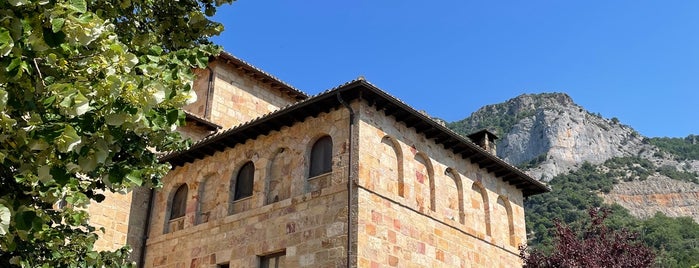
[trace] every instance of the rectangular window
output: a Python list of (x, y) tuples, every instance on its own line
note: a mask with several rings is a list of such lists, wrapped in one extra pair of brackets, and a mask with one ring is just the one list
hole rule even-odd
[(222, 264), (217, 264), (217, 266), (215, 267), (220, 268), (227, 268), (231, 267), (229, 265), (229, 263), (220, 263)]
[(267, 255), (263, 256), (260, 257), (260, 267), (263, 268), (282, 268), (287, 267), (285, 263), (285, 252), (283, 251), (284, 252), (280, 252)]

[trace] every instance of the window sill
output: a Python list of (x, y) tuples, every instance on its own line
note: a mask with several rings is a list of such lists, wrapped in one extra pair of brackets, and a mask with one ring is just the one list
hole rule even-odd
[(318, 179), (323, 178), (332, 174), (332, 171), (328, 171), (328, 172), (318, 175), (317, 175), (313, 177), (310, 177), (306, 180), (310, 180), (309, 181)]
[(234, 203), (240, 202), (252, 199), (252, 195), (250, 196), (249, 196), (237, 199), (231, 202)]

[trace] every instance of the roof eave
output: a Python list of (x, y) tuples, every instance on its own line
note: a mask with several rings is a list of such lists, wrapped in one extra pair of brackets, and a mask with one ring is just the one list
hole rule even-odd
[[(349, 82), (305, 100), (278, 110), (267, 115), (219, 133), (198, 142), (189, 149), (185, 151), (171, 153), (162, 157), (161, 161), (171, 162), (175, 167), (205, 157), (201, 154), (209, 155), (244, 142), (285, 126), (304, 120), (308, 116), (313, 116), (341, 105), (337, 99), (338, 94), (346, 101), (361, 99), (382, 107), (384, 112), (392, 115), (398, 120), (408, 124), (419, 132), (427, 135), (429, 130), (433, 139), (439, 139), (439, 143), (464, 158), (483, 166), (498, 168), (503, 178), (512, 178), (508, 182), (522, 189), (525, 196), (547, 192), (551, 190), (547, 185), (531, 177), (520, 170), (494, 155), (488, 152), (468, 139), (456, 133), (375, 86), (367, 81), (362, 79)], [(440, 130), (434, 133), (433, 129)]]

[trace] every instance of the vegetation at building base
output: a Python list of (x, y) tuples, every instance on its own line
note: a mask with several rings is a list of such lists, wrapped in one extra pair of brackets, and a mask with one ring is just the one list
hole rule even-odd
[[(92, 247), (97, 237), (83, 208), (92, 201), (101, 202), (105, 197), (101, 193), (109, 191), (125, 192), (137, 185), (158, 186), (159, 180), (169, 169), (168, 164), (158, 162), (155, 152), (181, 149), (184, 143), (174, 129), (185, 121), (180, 107), (194, 100), (191, 85), (193, 67), (205, 68), (210, 56), (220, 50), (209, 43), (208, 38), (221, 32), (223, 26), (209, 20), (219, 6), (233, 0), (119, 0), (7, 0), (0, 3), (0, 131), (0, 267), (105, 267), (127, 266), (128, 248), (110, 252), (98, 252)], [(57, 202), (67, 206), (56, 207)]]
[(646, 245), (652, 248), (657, 255), (656, 260), (656, 266), (663, 267), (688, 267), (699, 264), (699, 225), (690, 218), (686, 217), (672, 218), (659, 213), (648, 219), (639, 219), (634, 217), (624, 208), (616, 204), (610, 205), (604, 204), (598, 193), (611, 191), (614, 184), (621, 180), (643, 180), (658, 169), (653, 164), (646, 160), (636, 157), (612, 158), (600, 166), (595, 166), (588, 163), (583, 164), (578, 170), (554, 177), (550, 183), (553, 190), (549, 193), (533, 196), (525, 201), (525, 213), (529, 239), (529, 247), (548, 254), (553, 251), (554, 238), (553, 234), (556, 219), (574, 228), (584, 226), (588, 208), (607, 208), (612, 212), (606, 220), (607, 225), (614, 229), (625, 229), (639, 234), (639, 239)]
[(526, 247), (520, 247), (520, 256), (524, 262), (524, 267), (531, 268), (564, 267), (617, 267), (621, 268), (625, 267), (632, 268), (651, 267), (654, 263), (655, 255), (652, 250), (637, 239), (637, 234), (624, 229), (616, 230), (605, 225), (604, 220), (608, 217), (609, 210), (592, 208), (587, 211), (591, 219), (579, 228), (573, 228), (558, 221), (555, 224), (555, 235), (553, 248), (548, 254), (536, 249), (528, 251)]

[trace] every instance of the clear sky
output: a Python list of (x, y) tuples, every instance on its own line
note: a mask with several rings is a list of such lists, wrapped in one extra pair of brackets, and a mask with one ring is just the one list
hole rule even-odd
[(305, 92), (314, 95), (361, 76), (417, 109), (450, 122), (465, 118), (482, 106), (502, 102), (524, 93), (565, 92), (577, 103), (590, 111), (608, 118), (616, 117), (645, 136), (685, 137), (689, 134), (699, 134), (699, 1), (638, 1), (559, 1), (464, 1), (362, 0), (352, 1), (305, 0), (299, 1), (239, 0), (232, 5), (221, 8), (214, 19), (225, 24), (225, 33), (212, 39), (226, 50)]

